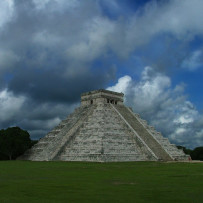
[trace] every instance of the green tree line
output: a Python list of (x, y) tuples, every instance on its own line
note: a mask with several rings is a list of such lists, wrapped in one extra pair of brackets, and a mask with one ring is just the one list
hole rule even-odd
[(194, 160), (199, 160), (203, 161), (203, 146), (197, 147), (195, 149), (191, 150), (192, 149), (188, 149), (185, 147), (181, 146), (177, 146), (178, 148), (183, 150), (185, 153), (186, 154), (190, 155), (193, 161)]

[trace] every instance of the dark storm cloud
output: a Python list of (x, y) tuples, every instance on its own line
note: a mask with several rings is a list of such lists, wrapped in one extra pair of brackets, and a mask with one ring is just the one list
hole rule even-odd
[(92, 61), (78, 60), (76, 52), (74, 53), (76, 57), (70, 58), (66, 51), (79, 40), (83, 40), (88, 34), (88, 24), (99, 12), (97, 5), (94, 1), (90, 1), (80, 2), (79, 6), (76, 1), (50, 1), (42, 7), (38, 7), (35, 1), (27, 0), (16, 0), (13, 5), (14, 11), (11, 19), (2, 28), (0, 35), (0, 77), (1, 81), (0, 104), (1, 113), (0, 118), (0, 128), (17, 125), (29, 131), (34, 139), (44, 136), (46, 132), (67, 116), (75, 107), (79, 105), (80, 95), (83, 92), (103, 88), (115, 73), (113, 69), (109, 68), (96, 68), (92, 66)]
[[(17, 0), (14, 5), (15, 11), (12, 21), (4, 27), (4, 32), (0, 33), (1, 48), (7, 50), (11, 50), (16, 59), (10, 68), (10, 73), (12, 77), (8, 84), (8, 89), (14, 93), (24, 95), (38, 101), (63, 102), (73, 103), (79, 100), (79, 96), (82, 92), (104, 87), (111, 76), (111, 69), (103, 71), (101, 70), (95, 71), (91, 69), (91, 63), (78, 63), (68, 58), (66, 51), (70, 45), (74, 44), (75, 40), (80, 37), (80, 33), (83, 28), (84, 22), (94, 16), (94, 12), (88, 12), (88, 6), (91, 1), (85, 3), (81, 3), (79, 7), (69, 8), (65, 8), (57, 10), (58, 2), (51, 1), (46, 5), (46, 9), (37, 9), (33, 1)], [(95, 4), (92, 3), (93, 8), (97, 9)], [(82, 18), (80, 15), (83, 9)]]
[(42, 70), (36, 69), (38, 70), (27, 68), (19, 68), (18, 72), (14, 73), (14, 77), (11, 81), (8, 86), (9, 89), (18, 94), (24, 94), (29, 97), (33, 99), (38, 101), (61, 102), (73, 103), (79, 100), (81, 92), (88, 91), (95, 89), (101, 88), (106, 85), (106, 82), (109, 78), (103, 72), (102, 74), (96, 73), (95, 74), (89, 71), (87, 71), (81, 75), (80, 72), (76, 75), (69, 77), (64, 77), (63, 74), (64, 70), (46, 70), (40, 69)]

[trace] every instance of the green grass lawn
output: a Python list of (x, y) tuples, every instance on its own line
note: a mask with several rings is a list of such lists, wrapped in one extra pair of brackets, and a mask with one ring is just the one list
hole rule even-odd
[(40, 162), (18, 161), (0, 161), (0, 202), (76, 202), (157, 202), (189, 202), (193, 203), (198, 202), (203, 202), (203, 163), (171, 163), (149, 162), (106, 163), (65, 162)]

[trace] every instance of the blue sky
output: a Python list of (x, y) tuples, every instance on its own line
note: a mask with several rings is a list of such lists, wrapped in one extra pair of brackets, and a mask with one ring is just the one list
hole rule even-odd
[(132, 107), (134, 111), (138, 113), (173, 143), (191, 148), (203, 145), (203, 98), (202, 94), (203, 84), (203, 0), (150, 0), (146, 1), (140, 0), (128, 0), (124, 1), (118, 0), (83, 0), (2, 0), (0, 5), (0, 128), (5, 128), (16, 125), (28, 131), (33, 139), (37, 139), (43, 136), (63, 119), (79, 105), (81, 92), (104, 88), (125, 93), (125, 104)]

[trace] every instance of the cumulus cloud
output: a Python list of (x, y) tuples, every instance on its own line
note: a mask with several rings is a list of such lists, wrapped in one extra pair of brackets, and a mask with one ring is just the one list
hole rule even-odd
[(129, 76), (127, 75), (125, 76), (124, 76), (118, 79), (118, 83), (114, 86), (108, 87), (107, 90), (119, 92), (123, 92), (122, 93), (126, 92), (127, 89), (132, 80), (133, 79)]
[[(191, 102), (187, 100), (184, 91), (184, 85), (178, 85), (173, 89), (171, 85), (171, 81), (169, 77), (163, 74), (158, 73), (154, 71), (152, 67), (146, 67), (143, 71), (141, 80), (137, 82), (132, 80), (131, 76), (124, 76), (119, 79), (116, 85), (106, 89), (117, 91), (122, 90), (125, 95), (126, 99), (125, 101), (126, 105), (131, 106), (134, 110), (134, 112), (141, 114), (142, 117), (148, 121), (150, 125), (154, 125), (156, 128), (162, 132), (164, 136), (168, 137), (173, 143), (189, 147), (193, 147), (198, 146), (203, 144), (203, 135), (202, 133), (203, 123), (199, 123), (199, 120), (203, 119), (203, 115), (199, 113)], [(197, 127), (197, 122), (199, 125)]]
[(62, 120), (66, 118), (68, 114), (70, 114), (79, 104), (78, 102), (71, 104), (54, 103), (50, 102), (39, 103), (35, 101), (30, 100), (27, 96), (19, 96), (15, 95), (7, 89), (3, 89), (5, 90), (0, 91), (0, 128), (12, 126), (19, 126), (29, 131), (33, 139), (38, 139), (46, 134), (50, 130), (54, 127)]

